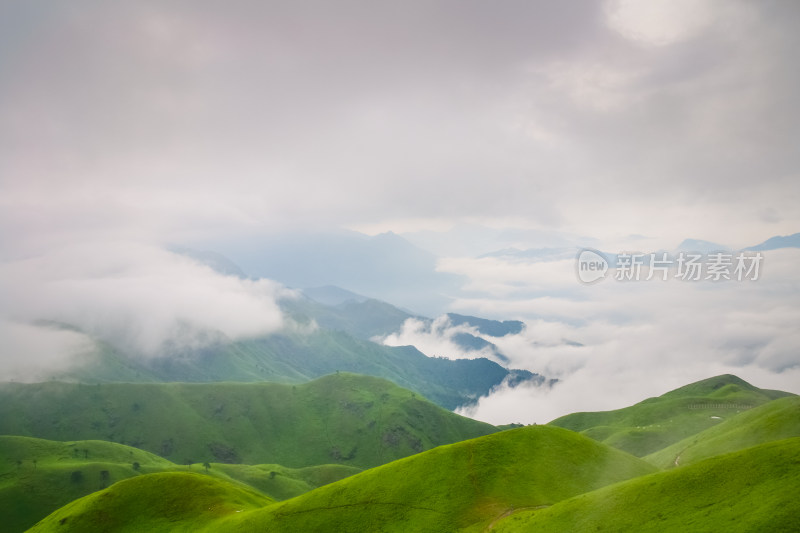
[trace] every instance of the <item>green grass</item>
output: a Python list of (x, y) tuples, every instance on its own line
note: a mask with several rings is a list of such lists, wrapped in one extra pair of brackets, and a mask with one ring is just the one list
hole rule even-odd
[(276, 463), (295, 468), (334, 463), (363, 468), (375, 466), (437, 446), (495, 432), (497, 428), (446, 411), (416, 394), (379, 378), (340, 373), (299, 385), (266, 383), (150, 384), (100, 384), (92, 385), (52, 382), (37, 384), (0, 384), (0, 434), (30, 436), (60, 441), (101, 439), (125, 444), (155, 453), (179, 464), (206, 462), (259, 464)]
[[(208, 473), (219, 478), (242, 483), (252, 487), (276, 500), (285, 500), (299, 495), (319, 487), (361, 472), (359, 468), (342, 465), (323, 465), (300, 468), (289, 468), (281, 465), (273, 464), (249, 465), (212, 463)], [(192, 465), (192, 470), (203, 471), (202, 465)]]
[(592, 438), (641, 457), (648, 455), (716, 425), (724, 418), (790, 394), (784, 392), (760, 389), (733, 375), (722, 375), (697, 382), (680, 388), (655, 398), (650, 398), (632, 406), (612, 411), (574, 413), (554, 420), (549, 424), (581, 432)]
[(236, 484), (245, 484), (277, 500), (287, 499), (359, 472), (357, 468), (340, 465), (324, 465), (295, 469), (277, 465), (233, 465), (212, 463), (208, 472), (201, 464), (189, 465), (178, 465), (148, 452), (119, 444), (100, 441), (57, 442), (27, 437), (0, 436), (0, 514), (3, 518), (3, 531), (12, 532), (23, 531), (63, 505), (124, 479), (155, 472), (196, 472)]
[[(554, 427), (530, 426), (441, 447), (348, 477), (287, 501), (257, 508), (226, 504), (226, 511), (218, 514), (201, 512), (208, 505), (184, 502), (178, 511), (162, 504), (153, 509), (144, 509), (141, 501), (154, 503), (153, 490), (167, 494), (196, 493), (194, 488), (174, 490), (168, 477), (142, 476), (137, 485), (130, 480), (118, 483), (106, 491), (85, 497), (52, 514), (33, 531), (134, 531), (169, 531), (173, 524), (184, 530), (215, 532), (240, 531), (390, 531), (441, 532), (461, 530), (480, 531), (510, 509), (552, 504), (563, 499), (616, 482), (654, 472), (656, 468), (639, 459), (566, 430)], [(65, 518), (72, 530), (58, 524)]]
[(287, 501), (215, 524), (208, 531), (325, 531), (329, 532), (384, 531), (446, 532), (467, 529), (479, 531), (508, 509), (552, 504), (562, 499), (615, 482), (656, 471), (643, 461), (569, 431), (553, 427), (529, 426), (442, 447), (358, 474)]
[(120, 532), (197, 531), (210, 522), (270, 504), (272, 500), (251, 489), (197, 473), (177, 473), (172, 472), (145, 475), (121, 481), (106, 489), (77, 500), (53, 513), (29, 530), (33, 532), (55, 531), (69, 532), (116, 531)]
[[(126, 354), (108, 343), (96, 340), (97, 348), (93, 353), (85, 354), (82, 364), (51, 376), (55, 380), (86, 383), (105, 382), (259, 382), (264, 381), (299, 384), (339, 371), (347, 371), (384, 378), (424, 396), (439, 405), (451, 410), (490, 392), (492, 388), (502, 383), (511, 371), (485, 358), (452, 360), (428, 357), (412, 346), (389, 347), (357, 337), (357, 332), (327, 329), (323, 326), (313, 331), (294, 332), (288, 331), (264, 337), (214, 345), (198, 350), (190, 355), (145, 359)], [(376, 305), (362, 310), (363, 316), (349, 317), (341, 326), (351, 330), (358, 324), (370, 329), (370, 316), (379, 323), (384, 312), (381, 307), (389, 304)], [(530, 372), (514, 370), (515, 375), (534, 377)], [(295, 316), (300, 322), (311, 319)]]
[(793, 437), (800, 437), (800, 397), (792, 396), (774, 400), (756, 408), (737, 414), (708, 429), (645, 457), (647, 461), (661, 468), (669, 468), (677, 465), (687, 465), (710, 457), (743, 449), (768, 442)]
[(498, 522), (492, 531), (499, 532), (616, 532), (659, 533), (710, 532), (779, 532), (800, 531), (800, 501), (797, 497), (800, 486), (800, 437), (765, 444), (738, 452), (708, 459), (695, 464), (630, 480), (560, 502), (547, 509), (521, 511)]
[[(57, 442), (21, 437), (2, 436), (0, 440), (0, 513), (2, 517), (4, 531), (22, 531), (57, 508), (75, 499), (105, 487), (118, 480), (136, 476), (141, 473), (167, 470), (176, 467), (171, 462), (144, 451), (101, 441)], [(134, 470), (133, 463), (139, 463), (139, 470)]]

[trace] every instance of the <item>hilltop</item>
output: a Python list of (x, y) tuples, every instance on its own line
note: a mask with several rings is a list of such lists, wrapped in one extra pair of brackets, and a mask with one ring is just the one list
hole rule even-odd
[(272, 502), (268, 497), (245, 487), (197, 473), (158, 473), (124, 480), (104, 490), (79, 499), (55, 512), (29, 530), (33, 532), (41, 531), (78, 532), (103, 531), (198, 531), (211, 521), (220, 520), (244, 511), (257, 509)]
[(573, 413), (554, 420), (550, 424), (580, 432), (592, 438), (641, 457), (654, 452), (715, 425), (732, 415), (791, 394), (779, 391), (760, 389), (733, 375), (721, 375), (687, 385), (654, 398), (650, 398), (634, 405), (613, 411)]
[(36, 384), (0, 383), (0, 434), (30, 436), (55, 440), (84, 440), (99, 439), (126, 444), (154, 453), (180, 464), (210, 461), (224, 463), (275, 463), (295, 468), (332, 463), (364, 468), (375, 466), (438, 446), (494, 432), (497, 428), (446, 411), (417, 394), (379, 378), (340, 373), (297, 385), (269, 383), (159, 383), (151, 384), (109, 383), (92, 385), (51, 382)]
[(687, 465), (713, 456), (736, 451), (764, 443), (792, 437), (800, 437), (800, 396), (791, 396), (777, 399), (755, 408), (740, 413), (720, 422), (714, 426), (645, 457), (646, 460), (661, 468), (669, 468), (681, 465)]
[[(472, 402), (506, 380), (543, 382), (544, 378), (525, 370), (509, 369), (485, 358), (452, 360), (427, 356), (412, 346), (390, 347), (359, 338), (345, 331), (319, 328), (314, 329), (313, 321), (306, 316), (307, 323), (297, 331), (288, 330), (263, 337), (232, 342), (221, 342), (182, 354), (151, 358), (136, 357), (121, 351), (108, 342), (96, 340), (97, 349), (84, 357), (82, 365), (51, 375), (54, 380), (91, 383), (126, 382), (148, 383), (157, 382), (217, 382), (221, 381), (258, 382), (264, 381), (299, 384), (339, 371), (352, 372), (385, 378), (411, 390), (450, 410)], [(362, 309), (367, 315), (374, 316), (377, 324), (384, 320), (378, 315)], [(369, 301), (356, 305), (384, 307), (379, 303)], [(371, 328), (370, 321), (358, 322), (360, 328)], [(337, 315), (343, 321), (350, 320)]]
[(3, 531), (22, 532), (52, 512), (74, 500), (110, 486), (121, 480), (153, 473), (170, 472), (203, 472), (209, 476), (239, 485), (244, 484), (275, 500), (287, 499), (359, 472), (358, 468), (341, 465), (323, 465), (294, 469), (274, 464), (252, 465), (237, 465), (210, 463), (208, 470), (201, 464), (179, 465), (151, 453), (121, 444), (96, 440), (62, 442), (18, 436), (0, 436), (0, 513), (3, 517)]
[(706, 532), (800, 531), (800, 502), (797, 498), (797, 489), (800, 485), (800, 437), (769, 443), (705, 460), (695, 464), (630, 480), (560, 502), (547, 509), (522, 511), (500, 521), (493, 530), (497, 532), (515, 532), (560, 533), (570, 531), (628, 531), (661, 533)]
[[(214, 520), (193, 524), (206, 531), (366, 531), (370, 530), (432, 532), (456, 531), (465, 528), (478, 531), (511, 509), (553, 504), (563, 499), (613, 483), (654, 472), (655, 468), (639, 459), (569, 431), (554, 427), (530, 426), (441, 447), (358, 474), (284, 502)], [(90, 514), (127, 512), (123, 506), (104, 506), (102, 494), (86, 498), (48, 517), (36, 531), (51, 531), (64, 516), (74, 523), (88, 524), (84, 518)], [(99, 530), (91, 527), (82, 531)]]

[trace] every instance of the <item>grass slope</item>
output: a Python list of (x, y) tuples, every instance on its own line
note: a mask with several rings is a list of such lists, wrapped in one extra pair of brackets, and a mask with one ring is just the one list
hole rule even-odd
[(364, 472), (281, 503), (208, 526), (208, 531), (324, 531), (328, 532), (383, 531), (447, 532), (465, 529), (480, 531), (496, 518), (511, 509), (552, 504), (563, 499), (619, 481), (654, 472), (655, 468), (641, 460), (572, 432), (555, 427), (529, 426), (438, 448)]
[[(100, 441), (58, 442), (22, 437), (1, 436), (0, 441), (0, 514), (3, 518), (2, 530), (10, 532), (22, 531), (54, 510), (73, 500), (105, 487), (116, 481), (148, 472), (167, 470), (177, 466), (151, 453), (117, 444)], [(138, 471), (134, 469), (134, 463), (139, 463)]]
[(210, 521), (268, 505), (272, 500), (251, 489), (197, 473), (173, 473), (151, 474), (121, 481), (104, 490), (77, 500), (53, 513), (29, 530), (33, 532), (55, 531), (66, 532), (116, 531), (120, 532), (197, 531)]
[(708, 459), (692, 465), (646, 476), (611, 486), (558, 503), (548, 509), (523, 511), (503, 519), (492, 529), (496, 532), (585, 532), (589, 531), (653, 533), (684, 532), (779, 532), (800, 531), (800, 500), (796, 497), (800, 484), (800, 437), (765, 444), (738, 452)]
[(685, 439), (645, 457), (647, 461), (661, 468), (668, 468), (680, 465), (687, 465), (713, 456), (736, 451), (764, 443), (792, 437), (800, 437), (800, 397), (792, 396), (774, 400), (756, 408), (742, 412), (706, 430)]
[(592, 438), (641, 457), (653, 453), (685, 438), (700, 432), (737, 413), (790, 394), (784, 392), (760, 389), (733, 375), (722, 375), (687, 385), (658, 397), (648, 399), (629, 407), (611, 411), (574, 413), (554, 420), (550, 424), (580, 432)]
[[(148, 452), (119, 444), (101, 441), (60, 442), (17, 436), (0, 436), (0, 514), (3, 518), (3, 531), (12, 532), (23, 531), (61, 506), (124, 479), (155, 472), (205, 472), (203, 465), (178, 465)], [(323, 465), (298, 469), (293, 469), (277, 465), (233, 465), (212, 463), (206, 475), (238, 484), (244, 483), (277, 500), (287, 499), (359, 472), (357, 468), (340, 465)]]
[(541, 377), (524, 370), (509, 370), (486, 358), (454, 360), (428, 357), (412, 346), (391, 347), (360, 339), (344, 331), (320, 329), (312, 332), (275, 334), (261, 338), (210, 346), (185, 355), (151, 359), (146, 361), (121, 353), (108, 343), (98, 342), (95, 353), (84, 354), (79, 364), (69, 370), (52, 375), (53, 379), (62, 381), (99, 382), (216, 382), (222, 381), (255, 382), (265, 381), (298, 384), (339, 371), (353, 372), (384, 378), (413, 391), (450, 410), (487, 394), (510, 375), (516, 379), (541, 379)]
[(52, 382), (37, 384), (0, 384), (0, 434), (31, 436), (56, 440), (82, 440), (99, 439), (122, 443), (152, 452), (180, 464), (205, 462), (261, 464), (274, 463), (296, 468), (333, 463), (363, 468), (375, 466), (443, 444), (455, 442), (497, 431), (493, 426), (456, 415), (437, 406), (412, 392), (379, 378), (342, 373), (297, 386), (271, 383), (145, 384), (107, 384), (87, 385)]

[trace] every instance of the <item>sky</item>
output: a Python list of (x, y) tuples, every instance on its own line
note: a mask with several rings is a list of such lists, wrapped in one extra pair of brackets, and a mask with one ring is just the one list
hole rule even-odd
[[(133, 350), (147, 355), (175, 334), (175, 323), (212, 324), (229, 336), (269, 333), (284, 324), (273, 298), (285, 290), (270, 282), (218, 280), (214, 273), (164, 252), (164, 245), (218, 242), (225, 239), (339, 228), (366, 232), (438, 232), (467, 227), (518, 231), (521, 247), (536, 247), (567, 238), (610, 251), (671, 249), (688, 237), (718, 242), (735, 249), (800, 229), (799, 71), (796, 67), (800, 5), (787, 1), (687, 0), (550, 2), (538, 1), (301, 1), (49, 2), (32, 0), (0, 3), (0, 328), (8, 340), (4, 359), (19, 364), (19, 353), (51, 353), (48, 342), (80, 343), (65, 331), (55, 339), (29, 328), (35, 320), (73, 321), (89, 332), (125, 329)], [(643, 308), (633, 323), (654, 329), (652, 340), (673, 339), (682, 326), (648, 310), (669, 308), (681, 294), (688, 308), (733, 312), (730, 302), (746, 291), (760, 323), (758, 347), (781, 342), (792, 352), (798, 329), (784, 318), (796, 316), (794, 257), (766, 258), (782, 276), (743, 290), (740, 283), (707, 298), (705, 286), (647, 288), (659, 295), (613, 290), (611, 283), (591, 292), (561, 283), (568, 262), (524, 265), (457, 254), (470, 246), (452, 244), (440, 253), (439, 270), (465, 275), (471, 281), (450, 309), (525, 319), (532, 331), (571, 326), (570, 334), (607, 347), (613, 335), (598, 336), (603, 320), (591, 302), (608, 301), (603, 317), (625, 315), (622, 309)], [(701, 343), (710, 364), (663, 380), (664, 386), (720, 366), (717, 337)], [(792, 380), (766, 363), (752, 374), (782, 385)], [(552, 355), (521, 361), (531, 368), (551, 362)], [(223, 318), (198, 301), (231, 310)], [(702, 323), (696, 310), (684, 314), (690, 323)], [(780, 317), (763, 317), (776, 307), (785, 311)], [(654, 367), (639, 363), (639, 376)]]

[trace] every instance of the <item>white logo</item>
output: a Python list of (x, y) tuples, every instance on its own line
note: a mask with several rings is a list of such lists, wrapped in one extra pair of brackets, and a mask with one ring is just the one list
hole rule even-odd
[(577, 275), (580, 281), (587, 284), (593, 283), (605, 278), (609, 267), (608, 262), (604, 256), (598, 251), (590, 249), (584, 249), (579, 252), (576, 261)]

